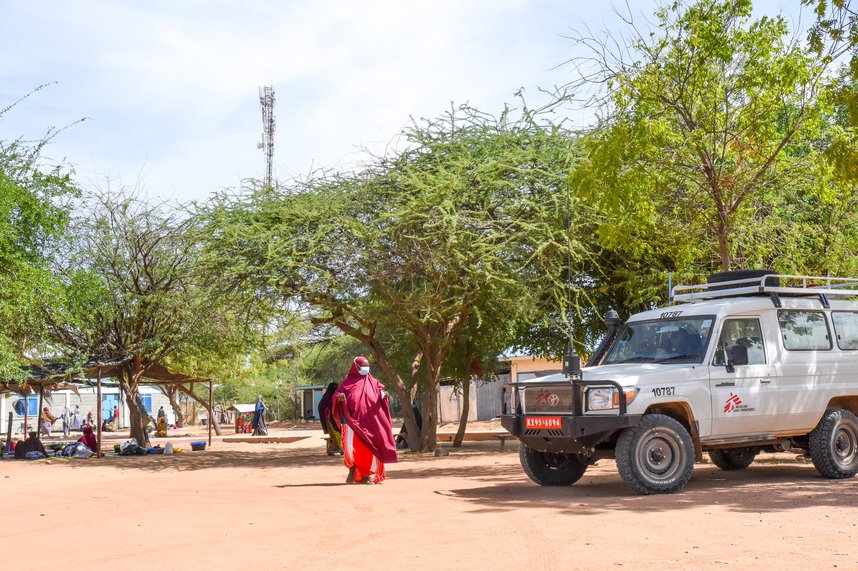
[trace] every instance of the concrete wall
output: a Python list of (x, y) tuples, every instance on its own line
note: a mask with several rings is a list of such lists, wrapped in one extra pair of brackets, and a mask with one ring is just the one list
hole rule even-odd
[[(499, 416), (501, 411), (501, 391), (502, 381), (488, 382), (478, 381), (470, 383), (469, 392), (470, 401), (468, 417), (468, 421), (487, 421)], [(461, 416), (462, 396), (455, 394), (452, 385), (440, 385), (438, 397), (439, 407), (439, 422), (458, 422)]]

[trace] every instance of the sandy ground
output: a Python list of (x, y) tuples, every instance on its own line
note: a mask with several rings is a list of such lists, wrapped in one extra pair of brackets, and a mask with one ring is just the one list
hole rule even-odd
[(709, 464), (697, 465), (693, 479), (683, 493), (669, 496), (637, 496), (621, 482), (612, 461), (599, 461), (574, 487), (542, 488), (530, 482), (519, 467), (516, 442), (502, 451), (497, 443), (469, 443), (445, 457), (407, 453), (388, 467), (388, 480), (380, 486), (346, 485), (341, 458), (324, 456), (321, 431), (274, 429), (274, 434), (311, 436), (293, 444), (214, 443), (210, 450), (166, 456), (122, 457), (82, 460), (0, 461), (3, 553), (0, 560), (2, 569), (51, 569), (56, 568), (180, 570), (253, 568), (258, 569), (409, 569), (858, 569), (858, 479), (835, 481), (821, 479), (810, 464), (795, 460), (795, 455), (765, 455), (747, 471), (726, 473)]

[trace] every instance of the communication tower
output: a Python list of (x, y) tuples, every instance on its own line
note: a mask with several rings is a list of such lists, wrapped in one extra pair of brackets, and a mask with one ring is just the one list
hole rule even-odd
[(264, 181), (264, 186), (270, 189), (273, 185), (274, 142), (275, 125), (274, 106), (275, 100), (273, 86), (259, 87), (259, 98), (262, 110), (263, 128), (262, 141), (256, 144), (258, 148), (262, 149), (266, 156), (266, 173)]

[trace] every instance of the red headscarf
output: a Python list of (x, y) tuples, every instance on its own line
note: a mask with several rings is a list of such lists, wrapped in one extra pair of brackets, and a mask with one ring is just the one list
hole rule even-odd
[[(354, 361), (351, 369), (334, 394), (333, 415), (335, 420), (339, 425), (341, 418), (341, 411), (347, 423), (363, 441), (374, 455), (385, 463), (397, 462), (398, 460), (392, 429), (392, 424), (388, 402), (380, 395), (385, 386), (369, 374), (361, 375), (358, 367), (370, 365), (365, 357), (357, 357)], [(346, 398), (345, 403), (341, 403), (339, 397), (342, 393)]]

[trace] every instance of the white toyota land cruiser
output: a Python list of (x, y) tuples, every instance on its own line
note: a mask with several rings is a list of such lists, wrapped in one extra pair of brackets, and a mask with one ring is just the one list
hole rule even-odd
[(804, 450), (824, 478), (848, 478), (858, 473), (858, 307), (858, 279), (775, 275), (757, 271), (716, 273), (705, 286), (675, 286), (673, 298), (679, 304), (634, 315), (623, 325), (612, 311), (605, 320), (609, 331), (583, 369), (570, 355), (563, 364), (565, 373), (533, 381), (504, 384), (502, 425), (521, 441), (520, 458), (525, 473), (540, 485), (569, 485), (580, 479), (589, 465), (601, 458), (614, 458), (624, 483), (645, 494), (678, 492), (689, 482), (695, 461), (701, 461), (704, 451), (721, 470), (736, 470), (748, 467), (760, 451)]

